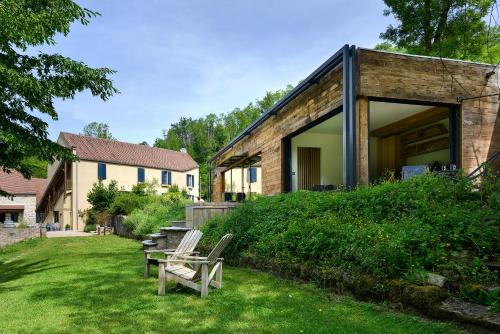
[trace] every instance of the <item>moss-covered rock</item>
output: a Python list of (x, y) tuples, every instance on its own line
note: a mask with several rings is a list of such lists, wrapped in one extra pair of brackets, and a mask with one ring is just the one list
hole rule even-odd
[(429, 285), (425, 285), (421, 286), (419, 285), (409, 284), (404, 287), (402, 291), (401, 300), (404, 305), (409, 306), (423, 312), (428, 314), (437, 308), (443, 300), (444, 301), (448, 296), (448, 291), (445, 289), (437, 286)]

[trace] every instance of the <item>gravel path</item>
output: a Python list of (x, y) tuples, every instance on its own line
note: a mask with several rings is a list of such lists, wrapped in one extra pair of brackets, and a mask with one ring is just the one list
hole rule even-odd
[(68, 237), (86, 237), (95, 235), (96, 234), (82, 232), (78, 231), (48, 231), (47, 233), (47, 237), (49, 238)]

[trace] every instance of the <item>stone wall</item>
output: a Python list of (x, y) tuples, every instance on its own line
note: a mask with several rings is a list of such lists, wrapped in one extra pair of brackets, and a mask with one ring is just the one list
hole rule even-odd
[(6, 228), (0, 227), (0, 247), (16, 243), (25, 240), (45, 236), (46, 234), (45, 230), (37, 227), (31, 228), (25, 228), (21, 229), (17, 228)]
[(132, 230), (125, 225), (123, 223), (126, 218), (126, 216), (122, 215), (116, 215), (118, 216), (113, 216), (111, 220), (111, 225), (114, 229), (114, 233), (119, 236), (133, 239), (137, 238), (133, 235)]
[[(36, 207), (36, 199), (34, 194), (32, 195), (17, 195), (12, 199), (5, 197), (0, 197), (0, 205), (24, 205), (24, 210), (22, 216), (22, 222), (29, 224), (36, 224), (36, 215), (35, 211)], [(19, 221), (21, 223), (21, 216)]]

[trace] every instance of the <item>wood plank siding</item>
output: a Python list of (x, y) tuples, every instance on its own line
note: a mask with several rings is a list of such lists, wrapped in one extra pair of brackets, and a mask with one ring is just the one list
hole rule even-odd
[[(500, 137), (499, 101), (497, 96), (458, 102), (458, 96), (477, 96), (498, 93), (496, 85), (496, 75), (487, 74), (494, 70), (494, 66), (483, 64), (398, 54), (362, 49), (357, 49), (357, 56), (356, 143), (357, 165), (357, 183), (368, 183), (369, 175), (369, 110), (370, 100), (385, 99), (400, 103), (438, 104), (448, 108), (455, 106), (460, 110), (459, 137), (459, 156), (460, 166), (468, 171), (472, 170), (500, 148)], [(337, 109), (342, 106), (342, 66), (338, 65), (274, 115), (265, 121), (250, 134), (239, 141), (213, 161), (213, 166), (218, 166), (224, 161), (233, 156), (245, 156), (261, 155), (262, 173), (262, 193), (268, 196), (284, 191), (284, 175), (283, 171), (284, 151), (283, 139), (321, 117)], [(224, 189), (224, 173), (227, 168), (216, 168), (213, 183), (213, 200), (221, 200)]]

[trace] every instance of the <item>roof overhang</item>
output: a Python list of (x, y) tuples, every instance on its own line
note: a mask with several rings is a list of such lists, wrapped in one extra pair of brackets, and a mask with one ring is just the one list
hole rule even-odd
[(19, 212), (24, 211), (24, 205), (0, 205), (0, 212)]
[(253, 165), (261, 161), (261, 156), (260, 154), (256, 154), (248, 158), (248, 154), (244, 154), (242, 155), (235, 155), (228, 158), (218, 165), (218, 167), (224, 167), (227, 169), (232, 169), (232, 168), (245, 166), (248, 167)]

